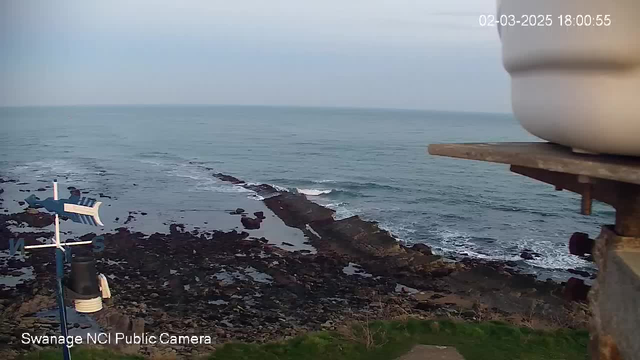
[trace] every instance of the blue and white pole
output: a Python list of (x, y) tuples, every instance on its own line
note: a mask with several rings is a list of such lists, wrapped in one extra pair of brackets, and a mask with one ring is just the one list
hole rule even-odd
[[(63, 350), (62, 348), (64, 360), (71, 360), (70, 348), (67, 339), (68, 332), (67, 325), (66, 307), (65, 307), (62, 281), (64, 276), (64, 261), (65, 257), (64, 253), (64, 249), (61, 245), (60, 241), (59, 220), (59, 216), (56, 212), (55, 217), (55, 241), (57, 246), (56, 249), (56, 280), (58, 301), (61, 333), (64, 339)], [(58, 184), (56, 179), (53, 183), (54, 200), (59, 200), (58, 193)]]

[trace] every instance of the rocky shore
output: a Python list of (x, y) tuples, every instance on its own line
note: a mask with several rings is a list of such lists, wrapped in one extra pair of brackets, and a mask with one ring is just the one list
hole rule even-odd
[[(77, 240), (88, 240), (99, 234), (104, 237), (105, 251), (95, 254), (98, 271), (108, 276), (113, 297), (94, 318), (104, 331), (211, 335), (216, 343), (234, 341), (261, 342), (289, 337), (308, 331), (337, 328), (351, 321), (413, 317), (454, 317), (472, 321), (497, 320), (536, 328), (585, 327), (588, 315), (584, 305), (569, 300), (582, 298), (580, 286), (567, 294), (564, 284), (538, 280), (532, 275), (522, 274), (510, 263), (465, 258), (457, 262), (434, 254), (427, 245), (405, 246), (376, 224), (356, 216), (336, 221), (333, 211), (308, 200), (304, 195), (281, 191), (269, 185), (249, 184), (229, 174), (211, 174), (218, 179), (256, 192), (270, 211), (287, 225), (301, 230), (316, 251), (295, 250), (283, 239), (255, 238), (245, 231), (186, 230), (181, 224), (171, 224), (168, 233), (143, 234), (123, 227), (112, 233), (82, 235)], [(55, 274), (53, 252), (30, 252), (27, 257), (2, 257), (0, 271), (2, 275), (32, 269), (34, 277), (14, 286), (0, 285), (0, 358), (9, 358), (35, 348), (20, 344), (20, 333), (57, 334), (57, 322), (33, 316), (36, 312), (54, 307), (53, 283)], [(52, 215), (28, 209), (17, 213), (0, 213), (0, 251), (8, 255), (9, 239), (24, 238), (26, 244), (38, 244), (52, 233), (38, 230), (51, 224)], [(123, 350), (145, 354), (183, 357), (212, 352), (214, 345), (183, 345), (127, 348)], [(247, 228), (255, 228), (270, 220), (272, 214), (257, 213), (250, 215), (238, 209), (227, 216)], [(18, 234), (15, 227), (25, 227)]]

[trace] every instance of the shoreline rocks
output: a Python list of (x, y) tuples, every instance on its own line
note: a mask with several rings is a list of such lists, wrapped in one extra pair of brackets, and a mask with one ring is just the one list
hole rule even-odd
[[(291, 245), (282, 239), (251, 238), (245, 231), (186, 231), (183, 224), (169, 224), (169, 233), (142, 234), (121, 227), (114, 233), (103, 233), (105, 249), (96, 255), (98, 271), (108, 276), (113, 298), (106, 302), (106, 312), (115, 311), (133, 321), (144, 324), (144, 331), (156, 333), (212, 334), (218, 343), (232, 340), (258, 342), (280, 339), (341, 324), (352, 320), (387, 319), (408, 314), (422, 318), (445, 317), (463, 314), (470, 320), (494, 319), (519, 324), (535, 318), (537, 326), (553, 326), (561, 321), (571, 327), (585, 327), (588, 314), (563, 299), (563, 287), (558, 283), (537, 281), (534, 276), (521, 274), (504, 262), (465, 258), (455, 262), (434, 254), (426, 244), (405, 246), (374, 222), (363, 220), (357, 216), (335, 221), (335, 212), (309, 200), (304, 195), (278, 191), (270, 185), (250, 185), (235, 177), (216, 173), (216, 178), (257, 191), (270, 211), (287, 225), (302, 230), (317, 253), (287, 250), (271, 244), (276, 243), (290, 249)], [(0, 286), (0, 299), (10, 299), (0, 310), (0, 320), (10, 332), (19, 329), (21, 319), (32, 314), (18, 314), (16, 304), (35, 300), (38, 296), (53, 299), (54, 260), (52, 252), (32, 252), (23, 261), (10, 261), (0, 266), (2, 273), (33, 266), (34, 278), (11, 288)], [(42, 212), (32, 213), (0, 214), (0, 250), (8, 249), (8, 240), (17, 236), (8, 227), (8, 221), (31, 224), (52, 224), (52, 216)], [(242, 216), (240, 221), (255, 226), (273, 215), (255, 212), (254, 217)], [(20, 232), (26, 244), (35, 244), (45, 232)], [(181, 354), (212, 351), (204, 348), (185, 347), (171, 350)], [(7, 346), (16, 351), (23, 351), (17, 339), (9, 339)], [(157, 350), (143, 346), (138, 350), (145, 355)], [(343, 269), (356, 266), (359, 272), (350, 274)], [(106, 331), (113, 331), (113, 325), (101, 321)], [(237, 209), (234, 215), (244, 215), (244, 209)]]

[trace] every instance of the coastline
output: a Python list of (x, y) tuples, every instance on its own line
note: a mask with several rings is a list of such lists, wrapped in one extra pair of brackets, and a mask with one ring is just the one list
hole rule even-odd
[[(79, 240), (91, 239), (95, 235), (104, 235), (105, 251), (96, 255), (98, 271), (110, 276), (110, 286), (115, 296), (95, 319), (104, 331), (140, 332), (140, 326), (147, 333), (178, 332), (186, 334), (211, 334), (217, 343), (233, 340), (260, 342), (291, 337), (309, 331), (335, 328), (354, 320), (408, 317), (427, 318), (450, 317), (473, 321), (495, 320), (538, 328), (585, 328), (588, 314), (582, 305), (568, 301), (562, 285), (551, 281), (541, 282), (532, 275), (523, 274), (508, 261), (494, 261), (465, 258), (454, 260), (435, 255), (427, 245), (405, 246), (376, 224), (356, 216), (335, 221), (334, 211), (308, 200), (305, 195), (285, 192), (266, 184), (250, 184), (229, 175), (214, 173), (215, 178), (256, 192), (271, 213), (264, 212), (264, 226), (276, 217), (289, 227), (301, 230), (315, 251), (300, 249), (278, 239), (251, 236), (247, 231), (217, 231), (191, 230), (180, 224), (171, 224), (168, 233), (145, 234), (122, 227), (111, 233), (82, 235)], [(13, 351), (24, 351), (14, 334), (21, 331), (50, 332), (56, 330), (55, 323), (41, 323), (33, 314), (55, 305), (51, 283), (54, 274), (52, 254), (45, 252), (33, 252), (24, 260), (10, 259), (2, 265), (2, 274), (33, 266), (35, 278), (13, 286), (0, 288), (2, 338)], [(40, 243), (39, 238), (51, 235), (36, 230), (50, 224), (51, 216), (44, 213), (17, 212), (0, 214), (0, 250), (7, 251), (9, 239), (24, 238), (27, 245)], [(213, 345), (173, 347), (164, 350), (181, 354), (210, 353)], [(33, 231), (14, 232), (9, 226), (14, 224), (34, 227)], [(230, 220), (244, 223), (241, 212), (231, 216)], [(149, 354), (160, 349), (144, 348), (131, 350)], [(256, 214), (244, 218), (259, 219)]]

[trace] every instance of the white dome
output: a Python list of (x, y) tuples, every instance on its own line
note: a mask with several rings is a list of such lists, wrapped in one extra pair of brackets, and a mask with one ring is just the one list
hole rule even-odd
[[(514, 114), (526, 130), (543, 139), (570, 147), (577, 151), (640, 156), (640, 40), (640, 0), (500, 0), (498, 4), (498, 14), (511, 15), (517, 20), (526, 15), (551, 15), (552, 26), (502, 26), (499, 30), (503, 47), (503, 62), (512, 79), (512, 105)], [(560, 15), (570, 15), (573, 26), (561, 25)]]

